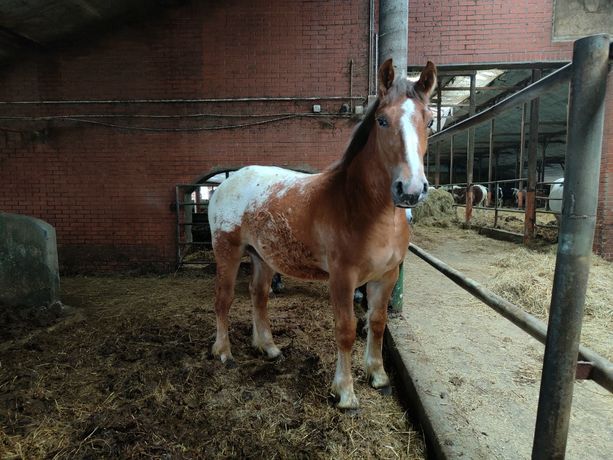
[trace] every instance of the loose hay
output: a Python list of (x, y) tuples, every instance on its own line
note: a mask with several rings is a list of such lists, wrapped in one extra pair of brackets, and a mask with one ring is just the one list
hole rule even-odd
[(441, 189), (434, 189), (429, 192), (425, 200), (413, 209), (412, 215), (415, 223), (421, 225), (429, 225), (443, 227), (448, 227), (455, 219), (455, 211), (453, 207), (454, 202), (451, 194)]
[(9, 458), (345, 458), (425, 458), (422, 436), (410, 428), (405, 414), (394, 398), (384, 397), (368, 387), (361, 365), (365, 340), (358, 339), (354, 350), (355, 388), (363, 409), (356, 418), (342, 414), (328, 402), (328, 389), (334, 373), (335, 348), (333, 321), (324, 285), (287, 281), (287, 292), (270, 300), (274, 335), (286, 359), (272, 363), (255, 354), (250, 347), (251, 319), (247, 279), (244, 273), (238, 277), (237, 297), (231, 311), (231, 337), (238, 368), (228, 370), (217, 360), (206, 357), (216, 331), (212, 305), (213, 277), (209, 275), (151, 278), (90, 277), (63, 278), (63, 299), (82, 314), (78, 321), (61, 320), (50, 328), (15, 323), (23, 339), (8, 338), (0, 346), (0, 458)]
[[(547, 320), (549, 311), (556, 255), (555, 246), (544, 252), (539, 252), (521, 247), (518, 247), (497, 261), (497, 271), (487, 287), (501, 296), (539, 318)], [(591, 348), (608, 359), (613, 361), (613, 264), (597, 256), (592, 256), (592, 264), (589, 275), (585, 306), (585, 313), (582, 331), (582, 343)]]

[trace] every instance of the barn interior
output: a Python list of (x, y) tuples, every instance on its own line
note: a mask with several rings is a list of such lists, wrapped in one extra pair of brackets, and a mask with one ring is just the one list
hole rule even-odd
[[(167, 9), (185, 4), (186, 0), (158, 0), (154, 2), (142, 0), (50, 0), (34, 0), (26, 2), (0, 2), (0, 66), (9, 66), (11, 61), (31, 55), (43, 54), (71, 43), (90, 40), (94, 36), (161, 14)], [(431, 101), (431, 109), (435, 117), (432, 132), (447, 128), (489, 107), (533, 82), (533, 70), (540, 69), (543, 77), (567, 62), (545, 62), (503, 63), (481, 63), (477, 65), (439, 65), (439, 89)], [(526, 107), (517, 107), (515, 111), (501, 115), (495, 121), (493, 134), (489, 122), (475, 129), (475, 147), (474, 180), (478, 182), (488, 180), (490, 149), (492, 149), (492, 162), (493, 180), (520, 178), (520, 157), (523, 161), (522, 170), (525, 176), (527, 157), (522, 151), (526, 148), (529, 119)], [(540, 101), (538, 137), (539, 142), (537, 167), (539, 182), (551, 182), (563, 175), (565, 150), (568, 89), (562, 85)], [(452, 139), (446, 139), (431, 146), (425, 160), (428, 175), (431, 183), (435, 183), (435, 150), (440, 149), (439, 184), (466, 182), (467, 133), (461, 133)], [(417, 78), (420, 68), (408, 66), (409, 78)], [(474, 77), (474, 101), (471, 97), (471, 81)]]
[[(208, 354), (215, 333), (214, 264), (206, 212), (207, 201), (217, 185), (243, 164), (261, 161), (310, 172), (325, 167), (332, 154), (309, 157), (305, 146), (284, 156), (278, 151), (297, 141), (341, 148), (375, 90), (371, 87), (372, 55), (367, 57), (369, 8), (380, 2), (271, 1), (109, 0), (0, 0), (0, 93), (4, 76), (10, 89), (0, 96), (0, 210), (42, 217), (57, 227), (62, 301), (40, 310), (0, 309), (0, 457), (15, 458), (231, 458), (404, 458), (422, 460), (447, 452), (449, 458), (528, 458), (543, 359), (543, 346), (409, 253), (404, 281), (405, 313), (392, 315), (389, 323), (397, 343), (405, 343), (406, 362), (422, 364), (422, 397), (431, 402), (435, 414), (418, 413), (428, 429), (449, 415), (449, 423), (438, 438), (412, 424), (406, 404), (371, 391), (366, 373), (356, 370), (356, 388), (365, 407), (356, 419), (338, 413), (327, 391), (334, 367), (334, 327), (326, 287), (288, 279), (286, 293), (271, 296), (271, 317), (286, 360), (279, 363), (265, 361), (251, 349), (251, 303), (247, 266), (240, 269), (233, 320), (238, 369), (227, 369)], [(546, 195), (551, 182), (565, 175), (569, 87), (564, 83), (539, 99), (537, 132), (529, 126), (536, 115), (528, 102), (475, 127), (472, 180), (467, 171), (471, 147), (467, 130), (430, 142), (423, 165), (431, 185), (500, 182), (505, 191), (526, 186), (531, 134), (536, 138), (537, 195)], [(438, 89), (431, 99), (432, 135), (457, 125), (569, 63), (571, 44), (553, 40), (549, 29), (524, 50), (523, 37), (501, 44), (481, 55), (478, 47), (499, 38), (495, 27), (477, 37), (474, 55), (445, 53), (446, 39), (409, 49), (408, 78), (416, 78), (430, 52), (438, 67)], [(520, 305), (534, 303), (532, 314), (542, 321), (548, 320), (558, 227), (544, 200), (535, 202), (547, 221), (536, 221), (537, 241), (528, 249), (507, 241), (494, 241), (464, 227), (466, 208), (456, 203), (448, 216), (430, 226), (413, 225), (414, 242), (492, 291)], [(329, 29), (321, 47), (303, 75), (290, 75), (271, 103), (258, 61), (286, 60), (295, 44), (276, 37), (257, 43), (262, 47), (286, 46), (278, 55), (258, 48), (251, 55), (229, 55), (242, 80), (227, 92), (206, 93), (206, 84), (180, 87), (189, 71), (200, 81), (208, 64), (199, 61), (182, 74), (172, 69), (205, 56), (201, 49), (189, 54), (188, 45), (211, 47), (199, 34), (197, 21), (211, 25), (209, 10), (231, 10), (235, 23), (222, 14), (214, 32), (238, 35), (236, 50), (251, 45), (252, 34), (287, 19), (291, 30), (297, 18), (270, 13), (288, 6), (306, 14), (300, 46)], [(596, 458), (610, 450), (610, 394), (590, 379), (577, 381), (568, 456)], [(611, 263), (596, 257), (591, 276), (582, 341), (611, 360)], [(175, 122), (173, 117), (194, 113), (197, 107), (250, 117), (259, 112), (293, 111), (307, 116), (261, 127), (194, 135), (187, 132), (201, 119)], [(563, 0), (516, 3), (497, 0), (490, 2), (457, 2), (456, 8), (486, 9), (484, 22), (504, 11), (503, 22), (519, 16), (520, 29), (531, 25), (530, 35), (551, 26), (551, 5)], [(496, 218), (519, 236), (525, 231), (524, 209), (511, 199), (503, 211), (485, 205), (473, 212), (473, 229)], [(599, 197), (599, 233), (594, 247), (610, 259), (611, 206), (606, 190)], [(132, 129), (144, 112), (168, 118), (148, 122), (158, 135), (115, 127), (113, 118), (129, 117)], [(411, 12), (430, 25), (446, 6), (426, 1), (411, 3)], [(97, 80), (99, 57), (105, 72), (125, 64), (132, 79), (122, 86), (121, 77)], [(168, 82), (180, 104), (170, 107), (133, 104), (135, 100), (159, 101)], [(146, 58), (151, 79), (138, 88), (140, 54)], [(359, 35), (358, 46), (329, 51), (324, 43), (339, 43)], [(335, 11), (359, 4), (358, 12), (335, 18)], [(612, 166), (605, 160), (600, 181), (607, 186)], [(210, 98), (207, 106), (190, 105), (190, 97)], [(254, 150), (230, 158), (228, 152), (251, 145)], [(357, 334), (356, 356), (364, 351), (366, 338)], [(406, 372), (399, 367), (394, 384), (400, 389)], [(610, 121), (606, 121), (605, 141), (613, 145)], [(288, 101), (304, 83), (304, 98)], [(192, 34), (186, 46), (178, 36), (184, 30)], [(103, 109), (91, 103), (109, 96)], [(76, 121), (68, 118), (74, 112), (88, 114)], [(224, 105), (223, 97), (246, 99)], [(610, 75), (607, 109), (613, 101)], [(604, 161), (612, 150), (604, 144)], [(462, 31), (457, 41), (471, 39)], [(241, 84), (246, 93), (232, 93)], [(467, 416), (483, 415), (477, 423)], [(543, 11), (544, 23), (534, 20)]]

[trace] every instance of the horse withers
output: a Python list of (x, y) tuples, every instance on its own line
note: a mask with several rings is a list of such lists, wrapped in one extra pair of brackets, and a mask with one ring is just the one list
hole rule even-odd
[(357, 409), (359, 404), (354, 392), (351, 368), (351, 350), (356, 336), (356, 320), (353, 307), (353, 294), (356, 287), (367, 283), (368, 304), (367, 321), (368, 330), (364, 361), (371, 386), (389, 393), (390, 381), (384, 369), (382, 355), (383, 335), (387, 320), (387, 305), (408, 247), (409, 229), (404, 208), (411, 208), (424, 198), (428, 190), (428, 183), (424, 174), (423, 159), (427, 145), (427, 126), (431, 118), (428, 102), (436, 81), (436, 67), (429, 61), (416, 84), (395, 76), (392, 60), (387, 60), (378, 71), (378, 96), (356, 128), (343, 157), (321, 173), (311, 175), (275, 167), (249, 166), (238, 171), (220, 185), (209, 204), (209, 219), (217, 268), (215, 309), (217, 320), (217, 335), (211, 352), (225, 363), (233, 363), (228, 330), (228, 312), (233, 299), (235, 281), (241, 258), (245, 251), (252, 259), (250, 290), (253, 307), (253, 345), (273, 360), (282, 354), (273, 339), (267, 309), (270, 284), (275, 272), (302, 279), (329, 281), (330, 299), (334, 315), (337, 350), (336, 370), (331, 389), (342, 409)]

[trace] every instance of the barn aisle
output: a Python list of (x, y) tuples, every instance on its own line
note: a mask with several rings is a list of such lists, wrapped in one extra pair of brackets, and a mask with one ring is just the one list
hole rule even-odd
[[(405, 302), (403, 314), (390, 320), (390, 332), (403, 360), (408, 368), (443, 452), (452, 457), (517, 459), (530, 458), (540, 382), (540, 372), (544, 347), (538, 342), (463, 290), (412, 253), (406, 258), (404, 288)], [(606, 459), (613, 449), (613, 395), (591, 381), (576, 381), (567, 452), (568, 459)], [(495, 262), (516, 248), (515, 244), (488, 239), (470, 231), (434, 228), (428, 232), (420, 231), (415, 242), (442, 260), (480, 283), (487, 284), (495, 271)]]

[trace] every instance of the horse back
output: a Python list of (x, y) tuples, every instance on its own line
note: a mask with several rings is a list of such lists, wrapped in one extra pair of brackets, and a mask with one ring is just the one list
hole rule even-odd
[(327, 275), (320, 245), (315, 234), (313, 223), (315, 219), (316, 207), (314, 198), (318, 175), (307, 174), (276, 167), (250, 166), (238, 171), (220, 185), (213, 195), (209, 207), (209, 216), (214, 248), (221, 239), (231, 239), (236, 244), (254, 249), (275, 271), (300, 278), (315, 279), (324, 279)]

